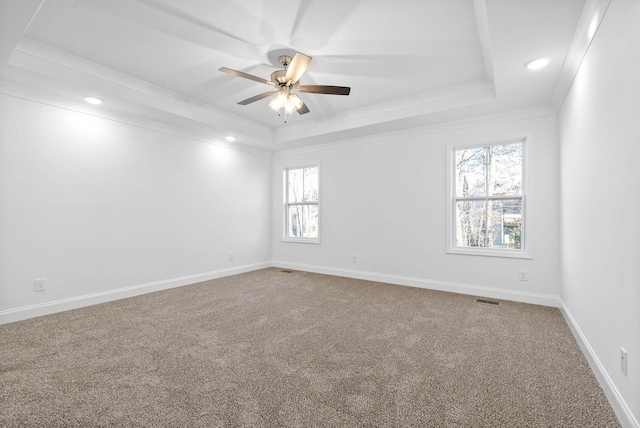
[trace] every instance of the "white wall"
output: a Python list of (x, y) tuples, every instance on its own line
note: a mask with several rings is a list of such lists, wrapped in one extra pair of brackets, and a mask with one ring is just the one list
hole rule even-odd
[[(1, 95), (0, 100), (0, 262), (0, 321), (8, 321), (126, 295), (122, 288), (139, 287), (133, 294), (238, 272), (258, 264), (269, 264), (271, 257), (271, 222), (268, 214), (271, 208), (271, 154), (235, 150), (17, 98)], [(35, 293), (33, 286), (36, 278), (47, 278), (47, 291)], [(229, 252), (235, 252), (235, 261), (229, 261)], [(86, 296), (107, 295), (96, 300)]]
[[(556, 305), (559, 292), (558, 163), (557, 119), (554, 115), (531, 119), (509, 121), (438, 132), (428, 129), (371, 137), (321, 148), (281, 152), (274, 155), (273, 174), (274, 193), (273, 206), (274, 264), (281, 266), (391, 282), (550, 305)], [(533, 131), (534, 260), (445, 254), (445, 172), (446, 142), (451, 141), (475, 142)], [(283, 226), (282, 171), (286, 167), (305, 164), (320, 160), (321, 168), (321, 245), (281, 242)], [(529, 282), (521, 282), (518, 278), (518, 270), (529, 270)], [(358, 264), (352, 263), (352, 254), (358, 254)]]
[[(562, 286), (561, 297), (610, 382), (624, 400), (635, 417), (637, 427), (640, 417), (640, 150), (640, 2), (633, 0), (613, 0), (582, 64), (560, 113), (561, 171)], [(620, 346), (628, 351), (628, 376), (624, 375), (620, 368)]]

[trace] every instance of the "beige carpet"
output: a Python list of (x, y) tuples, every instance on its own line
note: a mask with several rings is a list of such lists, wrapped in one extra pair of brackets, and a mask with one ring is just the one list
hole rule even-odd
[(501, 301), (499, 306), (477, 302), (474, 297), (301, 272), (286, 273), (273, 268), (0, 326), (0, 427), (44, 426), (156, 426), (339, 427), (348, 426), (441, 427), (619, 427), (614, 414), (558, 309)]

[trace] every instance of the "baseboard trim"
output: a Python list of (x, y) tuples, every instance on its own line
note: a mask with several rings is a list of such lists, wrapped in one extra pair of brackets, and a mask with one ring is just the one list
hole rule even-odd
[(559, 308), (571, 330), (606, 396), (622, 426), (626, 428), (640, 428), (640, 425), (604, 368), (570, 312), (559, 296), (499, 289), (481, 286), (416, 278), (319, 266), (286, 262), (274, 260), (271, 265), (275, 267), (359, 279), (450, 292), (534, 304)]
[(621, 425), (626, 428), (640, 428), (640, 424), (617, 389), (614, 383), (601, 362), (569, 310), (563, 301), (559, 299), (561, 313), (564, 317), (589, 364), (614, 411)]
[(0, 325), (64, 311), (93, 305), (144, 294), (174, 288), (205, 281), (267, 268), (272, 266), (272, 262), (262, 262), (247, 265), (207, 272), (137, 285), (111, 290), (68, 298), (64, 299), (0, 311)]
[(402, 276), (343, 269), (304, 264), (292, 263), (274, 260), (272, 265), (276, 267), (358, 279), (374, 281), (406, 286), (477, 296), (553, 307), (560, 307), (559, 296), (536, 293), (514, 291), (482, 286), (433, 280)]
[(283, 268), (330, 275), (443, 291), (534, 304), (559, 308), (600, 384), (622, 426), (630, 428), (640, 428), (640, 424), (621, 395), (564, 302), (558, 296), (535, 293), (530, 293), (466, 284), (352, 270), (286, 262), (274, 260), (270, 262), (263, 262), (137, 285), (96, 293), (0, 311), (0, 324), (4, 324), (121, 299), (183, 286), (200, 282), (272, 267)]

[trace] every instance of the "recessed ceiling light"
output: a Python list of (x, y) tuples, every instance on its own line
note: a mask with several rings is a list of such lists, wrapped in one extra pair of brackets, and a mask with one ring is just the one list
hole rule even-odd
[(227, 136), (226, 139), (227, 141), (232, 142), (236, 141), (236, 137), (234, 136)]
[(549, 64), (550, 60), (549, 58), (545, 57), (541, 57), (539, 58), (535, 58), (530, 60), (525, 63), (525, 67), (529, 69), (530, 70), (536, 70), (544, 67)]
[(91, 96), (87, 96), (83, 99), (85, 99), (85, 101), (93, 105), (99, 105), (103, 103), (103, 100), (99, 98)]

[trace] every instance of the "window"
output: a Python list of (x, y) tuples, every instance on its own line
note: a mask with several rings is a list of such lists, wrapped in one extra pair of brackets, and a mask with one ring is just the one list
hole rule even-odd
[(512, 257), (530, 257), (530, 246), (525, 233), (526, 208), (525, 191), (525, 164), (527, 143), (525, 138), (512, 141), (490, 144), (469, 146), (449, 145), (449, 180), (450, 202), (448, 220), (450, 224), (448, 243), (448, 252), (455, 253), (488, 255)]
[(319, 167), (316, 165), (311, 166), (285, 169), (284, 179), (285, 183), (285, 240), (303, 242), (319, 242)]

